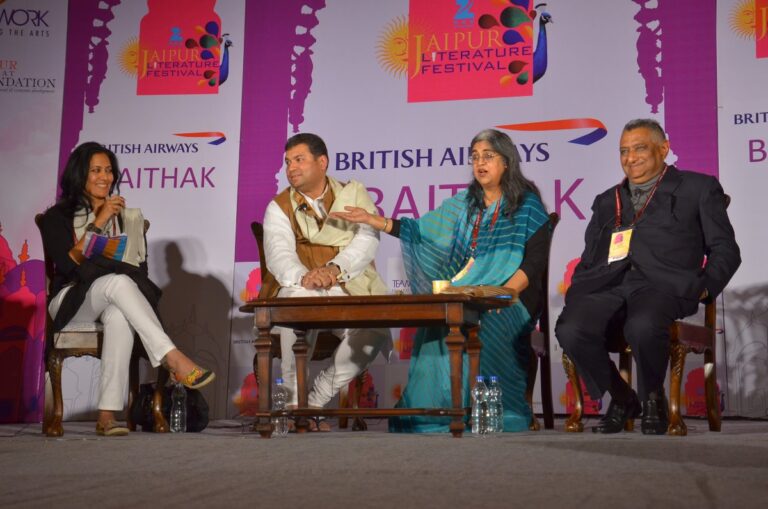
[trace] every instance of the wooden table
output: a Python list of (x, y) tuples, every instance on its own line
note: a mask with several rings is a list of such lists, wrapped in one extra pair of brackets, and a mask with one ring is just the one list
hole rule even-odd
[[(465, 427), (463, 420), (465, 413), (462, 400), (462, 352), (466, 348), (470, 364), (470, 381), (479, 373), (479, 356), (482, 346), (478, 336), (480, 315), (487, 310), (509, 306), (516, 300), (491, 297), (474, 297), (462, 294), (439, 294), (435, 295), (410, 295), (318, 297), (261, 299), (248, 302), (239, 310), (254, 314), (254, 331), (256, 352), (253, 363), (254, 372), (258, 374), (259, 405), (254, 428), (264, 438), (270, 438), (272, 431), (271, 417), (278, 416), (304, 417), (317, 416), (378, 417), (417, 415), (449, 416), (453, 418), (449, 428), (454, 437), (461, 437)], [(402, 327), (408, 326), (447, 326), (450, 332), (445, 339), (449, 351), (451, 394), (452, 408), (433, 408), (371, 409), (367, 408), (329, 409), (308, 408), (306, 380), (307, 345), (305, 335), (306, 329)], [(296, 361), (298, 400), (298, 408), (275, 413), (271, 411), (272, 355), (272, 340), (270, 332), (274, 325), (294, 328), (298, 337), (293, 349)]]

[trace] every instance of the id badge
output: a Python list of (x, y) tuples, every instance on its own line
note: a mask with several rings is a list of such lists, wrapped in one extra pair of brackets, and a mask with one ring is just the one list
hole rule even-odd
[(613, 232), (611, 238), (608, 256), (608, 264), (628, 258), (627, 257), (629, 253), (631, 237), (634, 230), (630, 228)]

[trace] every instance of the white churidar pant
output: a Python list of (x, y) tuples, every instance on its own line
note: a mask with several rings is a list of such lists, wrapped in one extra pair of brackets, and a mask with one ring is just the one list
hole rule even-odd
[[(99, 410), (119, 411), (124, 409), (125, 397), (129, 380), (129, 367), (134, 341), (134, 332), (138, 334), (147, 353), (152, 366), (157, 367), (168, 352), (176, 348), (163, 329), (154, 311), (135, 283), (128, 276), (119, 274), (108, 274), (95, 280), (86, 294), (85, 299), (70, 323), (88, 323), (101, 320), (104, 327), (104, 337), (102, 347)], [(62, 301), (69, 288), (65, 288), (56, 295), (49, 306), (50, 316), (55, 317)]]

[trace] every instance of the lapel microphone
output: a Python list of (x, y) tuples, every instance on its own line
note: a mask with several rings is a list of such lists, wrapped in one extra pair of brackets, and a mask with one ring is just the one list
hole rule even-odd
[(298, 205), (297, 210), (298, 211), (306, 213), (307, 209), (308, 211), (308, 205), (305, 203), (301, 203), (303, 204)]

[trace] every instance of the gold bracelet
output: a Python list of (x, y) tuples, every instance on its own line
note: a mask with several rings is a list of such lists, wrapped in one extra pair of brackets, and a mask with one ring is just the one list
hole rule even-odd
[(384, 223), (383, 227), (381, 231), (382, 231), (386, 232), (387, 226), (389, 221), (388, 218), (384, 217)]

